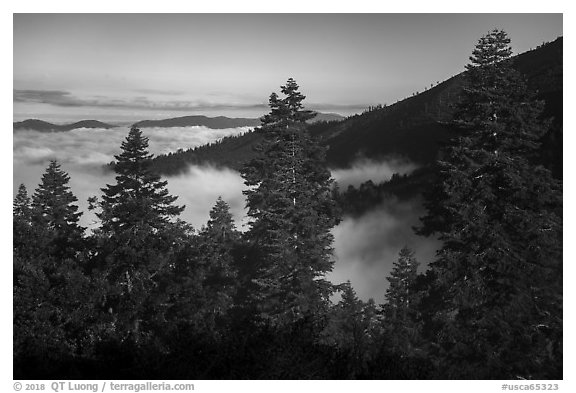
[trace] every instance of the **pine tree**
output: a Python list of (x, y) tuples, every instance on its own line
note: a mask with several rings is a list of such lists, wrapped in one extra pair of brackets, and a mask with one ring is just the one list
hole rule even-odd
[[(13, 201), (13, 282), (16, 286), (23, 271), (22, 261), (27, 259), (31, 256), (39, 253), (35, 246), (39, 244), (36, 240), (36, 232), (32, 224), (32, 215), (31, 200), (28, 195), (26, 187), (21, 183), (17, 194)], [(40, 252), (44, 252), (44, 247), (40, 246)]]
[(121, 147), (123, 152), (115, 157), (116, 184), (106, 186), (100, 201), (95, 198), (90, 199), (92, 209), (101, 208), (97, 215), (103, 223), (95, 233), (97, 251), (92, 265), (104, 286), (105, 295), (101, 307), (110, 314), (112, 331), (120, 341), (130, 337), (137, 342), (144, 337), (148, 337), (151, 331), (160, 331), (164, 328), (167, 299), (170, 292), (171, 262), (181, 249), (188, 246), (188, 226), (178, 221), (170, 221), (185, 208), (173, 204), (177, 197), (169, 195), (166, 181), (161, 181), (159, 176), (150, 170), (152, 155), (148, 153), (148, 138), (144, 137), (139, 129), (132, 127)]
[(414, 295), (411, 291), (411, 287), (417, 276), (417, 268), (419, 264), (415, 258), (413, 252), (406, 246), (400, 250), (398, 261), (394, 262), (393, 268), (390, 275), (387, 279), (390, 284), (386, 292), (387, 308), (389, 309), (391, 318), (396, 320), (405, 321), (408, 317), (408, 315)]
[[(234, 335), (232, 324), (234, 317), (236, 292), (239, 285), (235, 259), (236, 248), (241, 240), (240, 234), (236, 229), (228, 204), (220, 197), (210, 212), (210, 218), (198, 233), (177, 242), (184, 245), (171, 257), (171, 271), (168, 278), (169, 284), (167, 288), (168, 295), (166, 302), (169, 306), (165, 314), (168, 323), (162, 334), (175, 352), (185, 351), (186, 346), (197, 347), (203, 343), (210, 345), (222, 345)], [(186, 337), (186, 342), (174, 341), (173, 337)]]
[(326, 326), (320, 335), (320, 342), (325, 345), (331, 346), (339, 353), (345, 356), (348, 375), (340, 377), (354, 378), (359, 376), (370, 357), (375, 352), (374, 343), (378, 332), (376, 316), (378, 311), (372, 298), (366, 303), (359, 298), (348, 280), (346, 283), (340, 285), (341, 294), (341, 300), (330, 309)]
[(13, 202), (13, 246), (14, 254), (20, 254), (29, 248), (33, 230), (32, 227), (32, 213), (31, 200), (28, 195), (26, 187), (22, 184), (19, 187), (18, 192)]
[(358, 297), (349, 280), (340, 286), (342, 292), (341, 299), (332, 309), (330, 315), (330, 321), (322, 334), (324, 344), (333, 345), (345, 350), (353, 352), (358, 355), (361, 346), (360, 344), (364, 335), (364, 330), (362, 316), (364, 303)]
[(20, 218), (26, 221), (30, 220), (31, 203), (31, 199), (29, 198), (27, 190), (24, 184), (20, 184), (17, 194), (13, 202), (13, 216), (16, 218)]
[(68, 186), (70, 178), (68, 174), (62, 170), (59, 163), (55, 160), (50, 163), (42, 177), (42, 181), (33, 194), (31, 205), (31, 220), (32, 226), (30, 235), (35, 239), (28, 249), (27, 254), (33, 254), (39, 251), (47, 255), (51, 255), (60, 258), (77, 258), (77, 252), (83, 249), (84, 228), (78, 224), (82, 212), (78, 212), (77, 199)]
[(83, 228), (77, 224), (81, 214), (73, 203), (77, 201), (67, 185), (69, 177), (55, 160), (48, 167), (31, 201), (25, 188), (22, 184), (14, 201), (14, 256), (13, 261), (14, 279), (13, 284), (14, 310), (14, 348), (15, 374), (27, 376), (31, 369), (38, 367), (43, 369), (44, 375), (50, 375), (50, 371), (62, 367), (63, 361), (90, 351), (94, 343), (88, 321), (93, 315), (90, 282), (82, 270), (83, 254)]
[(324, 162), (324, 150), (307, 134), (305, 121), (315, 115), (303, 109), (302, 101), (305, 97), (298, 90), (298, 86), (293, 79), (289, 79), (286, 85), (281, 87), (284, 98), (280, 98), (274, 93), (269, 97), (270, 113), (262, 118), (262, 126), (259, 131), (264, 135), (265, 141), (258, 149), (260, 154), (243, 168), (242, 175), (250, 188), (246, 191), (248, 214), (252, 219), (251, 226), (245, 238), (254, 246), (249, 262), (252, 266), (252, 301), (261, 320), (272, 325), (281, 326), (314, 314), (325, 308), (332, 287), (323, 277), (333, 266), (330, 229), (337, 221), (334, 202), (331, 197), (330, 188), (332, 180)]
[(38, 224), (61, 235), (83, 232), (83, 228), (78, 225), (79, 218), (82, 214), (74, 203), (78, 201), (71, 191), (68, 185), (70, 178), (68, 174), (61, 169), (60, 164), (53, 159), (50, 163), (42, 177), (42, 181), (36, 190), (32, 198), (33, 218), (36, 224)]
[[(170, 242), (163, 237), (180, 225), (172, 225), (171, 218), (177, 217), (184, 208), (173, 204), (177, 197), (169, 195), (166, 181), (161, 181), (159, 176), (151, 171), (150, 166), (153, 155), (148, 153), (148, 138), (144, 137), (139, 129), (133, 127), (121, 145), (122, 153), (115, 156), (117, 161), (114, 168), (117, 174), (115, 183), (102, 189), (103, 193), (101, 201), (94, 197), (90, 199), (91, 209), (101, 209), (96, 214), (101, 220), (102, 226), (95, 232), (102, 242), (109, 243), (109, 251), (121, 259), (112, 267), (120, 275), (130, 275), (129, 270), (145, 264), (152, 258), (142, 256), (148, 253), (160, 253), (170, 248)], [(119, 257), (125, 250), (128, 254), (123, 257)], [(142, 241), (141, 247), (136, 245)]]
[[(192, 283), (192, 287), (187, 288), (182, 294), (190, 294), (197, 298), (192, 301), (196, 308), (193, 313), (197, 315), (196, 320), (200, 319), (204, 325), (204, 329), (213, 335), (221, 335), (227, 326), (230, 319), (230, 309), (234, 306), (233, 302), (237, 288), (237, 273), (234, 261), (235, 248), (240, 240), (240, 233), (236, 230), (232, 215), (229, 210), (229, 206), (220, 196), (210, 212), (210, 218), (207, 224), (199, 233), (194, 242), (195, 249), (193, 255), (194, 266), (187, 270), (187, 274), (197, 277), (189, 277), (188, 284)], [(202, 278), (200, 284), (196, 283), (198, 278)], [(186, 303), (189, 299), (183, 298)]]
[(214, 206), (209, 213), (210, 218), (205, 229), (202, 232), (207, 234), (211, 238), (219, 242), (224, 245), (232, 242), (238, 240), (239, 233), (236, 229), (229, 205), (219, 196)]
[(102, 221), (102, 230), (116, 232), (122, 231), (140, 225), (146, 225), (156, 230), (160, 229), (168, 222), (170, 218), (178, 216), (184, 208), (173, 204), (178, 197), (170, 196), (166, 187), (168, 181), (161, 181), (159, 176), (151, 171), (151, 162), (153, 155), (148, 153), (148, 138), (144, 137), (138, 128), (132, 127), (125, 141), (121, 145), (122, 153), (115, 156), (116, 160), (114, 169), (117, 174), (115, 184), (102, 189), (103, 193), (101, 205), (102, 212), (97, 215)]
[(549, 123), (541, 121), (542, 104), (534, 100), (521, 77), (511, 66), (509, 40), (504, 31), (494, 30), (480, 40), (473, 53), (466, 75), (467, 82), (460, 107), (455, 117), (458, 133), (444, 150), (438, 163), (441, 182), (427, 197), (428, 215), (423, 218), (422, 234), (436, 234), (444, 244), (431, 266), (436, 277), (434, 292), (445, 294), (436, 318), (442, 326), (438, 334), (438, 356), (448, 376), (486, 378), (545, 377), (561, 377), (562, 303), (562, 185), (542, 166), (534, 163), (538, 139), (546, 132)]
[(417, 322), (417, 307), (418, 295), (413, 287), (417, 277), (417, 269), (419, 264), (415, 258), (413, 252), (406, 246), (401, 249), (399, 254), (399, 258), (394, 264), (390, 276), (386, 278), (390, 284), (386, 292), (385, 298), (387, 302), (383, 307), (385, 318), (385, 325), (387, 329), (387, 336), (390, 342), (391, 350), (399, 352), (404, 355), (412, 355), (414, 344), (417, 338), (418, 331)]

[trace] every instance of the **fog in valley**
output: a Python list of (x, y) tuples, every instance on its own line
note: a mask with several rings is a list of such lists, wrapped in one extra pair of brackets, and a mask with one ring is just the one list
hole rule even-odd
[[(420, 201), (389, 202), (359, 217), (345, 217), (339, 225), (333, 229), (335, 256), (336, 261), (334, 271), (327, 276), (334, 284), (350, 280), (361, 299), (373, 298), (378, 303), (382, 303), (388, 283), (386, 279), (401, 248), (405, 245), (410, 246), (423, 266), (432, 258), (437, 245), (436, 241), (416, 236), (412, 229), (424, 212)], [(120, 153), (120, 145), (128, 133), (128, 126), (110, 129), (77, 129), (69, 132), (47, 133), (32, 131), (17, 131), (13, 137), (13, 196), (21, 183), (25, 184), (30, 195), (35, 191), (50, 160), (56, 159), (70, 176), (70, 186), (83, 213), (81, 224), (91, 230), (98, 225), (95, 215), (87, 209), (89, 196), (101, 196), (101, 188), (114, 183), (114, 173), (105, 171), (104, 166), (114, 159), (114, 155)], [(245, 186), (238, 172), (228, 169), (219, 169), (208, 166), (190, 166), (186, 173), (176, 176), (166, 177), (170, 193), (178, 196), (177, 204), (187, 206), (180, 217), (198, 229), (207, 222), (210, 210), (220, 195), (229, 204), (238, 229), (244, 231), (248, 229), (243, 190)], [(242, 134), (249, 128), (239, 128), (215, 130), (204, 127), (183, 127), (179, 128), (145, 128), (142, 133), (149, 138), (149, 151), (155, 155), (194, 147), (215, 141), (225, 136)], [(332, 170), (333, 176), (343, 190), (350, 185), (359, 186), (363, 181), (372, 180), (375, 184), (389, 179), (393, 173), (407, 173), (416, 168), (412, 163), (397, 159), (384, 162), (360, 160), (349, 169)]]
[(417, 168), (415, 164), (405, 159), (392, 157), (384, 161), (380, 162), (364, 158), (358, 159), (352, 164), (350, 168), (344, 169), (334, 169), (331, 171), (333, 177), (339, 184), (341, 191), (345, 191), (346, 187), (350, 186), (359, 187), (364, 181), (371, 180), (376, 184), (389, 180), (394, 173), (406, 174)]
[[(105, 170), (104, 166), (114, 160), (114, 155), (121, 153), (120, 147), (128, 133), (129, 127), (106, 129), (77, 129), (69, 132), (51, 133), (44, 133), (33, 131), (21, 131), (14, 133), (13, 156), (14, 165), (13, 188), (14, 196), (20, 183), (25, 184), (31, 195), (40, 182), (41, 177), (50, 160), (56, 159), (71, 177), (70, 184), (72, 190), (79, 200), (78, 205), (84, 213), (80, 223), (90, 229), (96, 216), (87, 211), (87, 198), (91, 196), (100, 196), (102, 193), (100, 189), (115, 181), (115, 174)], [(219, 195), (228, 199), (237, 219), (242, 217), (242, 204), (234, 203), (234, 198), (241, 199), (242, 179), (231, 171), (218, 171), (208, 168), (191, 168), (187, 175), (169, 178), (168, 188), (171, 193), (180, 196), (176, 203), (186, 205), (182, 218), (199, 228), (208, 218), (209, 209)], [(149, 151), (156, 155), (191, 148), (215, 141), (225, 136), (242, 134), (250, 128), (214, 129), (195, 127), (151, 128), (143, 128), (144, 135), (149, 138)]]
[[(240, 3), (241, 13), (192, 13), (60, 12), (50, 1), (51, 13), (13, 12), (11, 22), (13, 89), (12, 295), (3, 296), (12, 311), (12, 351), (5, 351), (12, 381), (105, 381), (130, 381), (114, 385), (137, 390), (156, 385), (171, 390), (194, 391), (195, 381), (257, 381), (264, 393), (287, 381), (372, 380), (380, 390), (403, 381), (515, 381), (557, 390), (562, 387), (566, 358), (564, 266), (563, 121), (564, 13), (458, 13), (438, 11), (431, 13), (387, 13), (369, 6), (364, 12), (305, 13), (262, 13)], [(160, 180), (143, 172), (151, 156)], [(14, 389), (37, 390), (45, 385), (13, 383)], [(498, 384), (505, 391), (523, 384)], [(462, 387), (446, 383), (447, 393)]]

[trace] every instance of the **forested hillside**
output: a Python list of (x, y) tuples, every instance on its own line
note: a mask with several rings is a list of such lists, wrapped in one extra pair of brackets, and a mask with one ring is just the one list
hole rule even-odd
[[(327, 147), (327, 160), (330, 167), (347, 167), (358, 157), (371, 158), (376, 160), (396, 156), (401, 156), (421, 165), (427, 165), (434, 161), (441, 145), (447, 140), (452, 129), (449, 123), (461, 96), (464, 74), (459, 74), (441, 83), (433, 84), (427, 90), (393, 104), (369, 108), (362, 114), (353, 116), (341, 121), (319, 122), (310, 127), (310, 134), (320, 139), (321, 144)], [(544, 139), (542, 157), (548, 166), (552, 168), (557, 176), (561, 176), (562, 162), (562, 38), (513, 58), (514, 68), (522, 73), (529, 85), (546, 104), (544, 116), (553, 118), (553, 126)], [(227, 138), (217, 143), (157, 157), (153, 165), (159, 173), (168, 175), (185, 171), (189, 164), (209, 164), (240, 169), (244, 162), (254, 157), (253, 149), (263, 138), (257, 134), (249, 133), (237, 138)]]
[[(238, 232), (227, 201), (216, 199), (205, 226), (195, 228), (179, 218), (184, 208), (157, 172), (163, 159), (153, 160), (144, 131), (132, 126), (115, 158), (115, 179), (102, 186), (100, 195), (89, 198), (90, 208), (96, 215), (99, 226), (89, 233), (78, 222), (82, 214), (62, 163), (51, 161), (31, 196), (22, 184), (13, 202), (13, 379), (481, 379), (546, 380), (563, 378), (563, 264), (562, 180), (542, 163), (542, 141), (554, 126), (546, 120), (544, 103), (511, 61), (510, 40), (504, 31), (494, 30), (478, 40), (464, 74), (410, 100), (332, 124), (307, 124), (314, 114), (303, 106), (305, 97), (292, 77), (269, 97), (269, 113), (263, 117), (259, 131), (196, 150), (221, 153), (213, 163), (223, 165), (232, 146), (245, 163), (240, 167), (249, 221), (246, 232)], [(434, 164), (416, 171), (412, 177), (394, 176), (388, 184), (379, 186), (382, 192), (411, 195), (422, 180), (428, 182), (424, 196), (426, 212), (416, 230), (418, 235), (440, 239), (440, 248), (431, 261), (418, 261), (410, 245), (401, 248), (388, 277), (382, 277), (383, 299), (360, 300), (351, 282), (331, 282), (326, 278), (335, 265), (333, 229), (342, 221), (342, 197), (357, 202), (361, 197), (337, 192), (325, 156), (332, 150), (334, 160), (348, 161), (347, 152), (336, 154), (345, 142), (355, 149), (359, 145), (351, 130), (383, 145), (372, 157), (402, 145), (404, 137), (427, 133), (426, 121), (442, 119), (437, 132), (445, 139)], [(447, 103), (457, 82), (466, 84), (450, 112), (439, 108)], [(433, 161), (433, 154), (413, 151), (415, 162)], [(198, 154), (191, 151), (172, 156), (175, 161)], [(399, 127), (394, 131), (377, 128), (378, 124)], [(425, 171), (434, 170), (433, 182)]]

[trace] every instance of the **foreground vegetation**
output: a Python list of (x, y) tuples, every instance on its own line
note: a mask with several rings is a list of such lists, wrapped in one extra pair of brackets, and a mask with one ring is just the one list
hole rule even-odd
[[(427, 213), (417, 231), (424, 236), (437, 236), (444, 244), (426, 272), (417, 274), (418, 262), (408, 247), (402, 249), (390, 275), (384, 305), (359, 300), (349, 282), (335, 285), (324, 278), (333, 266), (331, 229), (341, 220), (337, 197), (325, 161), (325, 150), (308, 134), (306, 121), (314, 115), (303, 107), (298, 85), (291, 79), (269, 98), (270, 111), (257, 131), (263, 136), (255, 157), (242, 168), (250, 226), (246, 233), (237, 232), (226, 202), (218, 198), (206, 225), (198, 231), (177, 218), (183, 209), (166, 190), (166, 182), (152, 171), (147, 139), (138, 128), (131, 129), (115, 161), (116, 182), (102, 189), (102, 196), (89, 199), (101, 225), (88, 236), (78, 222), (81, 214), (68, 184), (70, 178), (56, 161), (51, 162), (31, 198), (22, 185), (14, 201), (14, 379), (79, 379), (217, 379), (335, 379), (358, 378), (393, 379), (473, 378), (482, 379), (562, 379), (562, 184), (534, 159), (540, 139), (550, 124), (541, 118), (542, 107), (510, 65), (509, 40), (504, 32), (495, 30), (479, 40), (466, 71), (467, 89), (453, 121), (457, 130), (437, 161), (438, 177), (426, 195)], [(330, 297), (338, 291), (342, 299), (334, 304)]]

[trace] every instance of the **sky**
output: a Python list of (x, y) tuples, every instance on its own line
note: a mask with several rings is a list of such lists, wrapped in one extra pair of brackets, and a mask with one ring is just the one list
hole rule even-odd
[(13, 14), (13, 121), (35, 118), (62, 123), (88, 118), (124, 124), (144, 119), (157, 119), (195, 114), (236, 117), (258, 117), (266, 113), (268, 97), (290, 77), (295, 78), (306, 97), (305, 104), (310, 109), (347, 115), (361, 112), (370, 105), (393, 103), (462, 71), (477, 40), (493, 28), (503, 28), (510, 36), (514, 53), (521, 53), (562, 35), (563, 23), (562, 14), (373, 14)]

